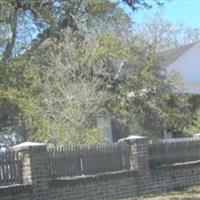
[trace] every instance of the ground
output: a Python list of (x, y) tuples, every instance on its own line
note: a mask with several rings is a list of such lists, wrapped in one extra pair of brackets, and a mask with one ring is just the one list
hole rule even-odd
[(179, 190), (167, 193), (166, 193), (159, 195), (148, 197), (135, 198), (125, 199), (128, 200), (200, 200), (200, 185), (199, 185)]

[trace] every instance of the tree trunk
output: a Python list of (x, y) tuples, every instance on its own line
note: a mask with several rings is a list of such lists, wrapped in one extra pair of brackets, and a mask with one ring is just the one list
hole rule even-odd
[(11, 35), (8, 41), (5, 49), (3, 53), (2, 59), (3, 63), (7, 63), (8, 59), (11, 57), (13, 48), (14, 48), (15, 43), (16, 39), (17, 27), (18, 9), (19, 8), (15, 8), (14, 12), (10, 14), (10, 17), (9, 21), (10, 23)]
[(111, 121), (112, 132), (112, 136), (113, 142), (117, 142), (119, 139), (127, 137), (130, 135), (130, 130), (128, 125), (121, 123), (119, 120), (113, 119)]

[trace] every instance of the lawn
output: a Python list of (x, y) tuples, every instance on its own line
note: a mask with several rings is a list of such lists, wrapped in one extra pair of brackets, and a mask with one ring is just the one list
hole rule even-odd
[(180, 190), (167, 193), (162, 194), (160, 195), (147, 197), (135, 198), (125, 199), (128, 200), (200, 200), (200, 185), (196, 186), (195, 186), (188, 188), (187, 188)]

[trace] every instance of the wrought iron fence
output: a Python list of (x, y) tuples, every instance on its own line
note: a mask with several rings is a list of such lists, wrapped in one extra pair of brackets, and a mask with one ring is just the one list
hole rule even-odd
[(149, 153), (150, 165), (153, 167), (164, 165), (167, 165), (175, 163), (181, 163), (200, 160), (200, 139), (192, 138), (177, 138), (179, 139), (160, 140), (159, 142), (155, 143), (150, 143), (149, 146)]
[(13, 151), (7, 151), (5, 152), (0, 152), (0, 186), (2, 186), (14, 184), (20, 184), (22, 181), (22, 174), (21, 169), (22, 171), (21, 163), (19, 158), (18, 153), (17, 153)]
[(125, 143), (111, 143), (113, 144), (92, 145), (75, 147), (73, 146), (69, 146), (65, 148), (52, 148), (48, 150), (49, 166), (49, 171), (50, 177), (54, 178), (59, 177), (73, 176), (88, 175), (101, 173), (106, 172), (117, 171), (125, 169), (129, 169), (129, 146)]

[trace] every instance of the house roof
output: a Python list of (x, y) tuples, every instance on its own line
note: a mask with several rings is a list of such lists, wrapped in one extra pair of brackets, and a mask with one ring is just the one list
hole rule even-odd
[(192, 43), (194, 44), (189, 44), (181, 47), (179, 48), (169, 50), (161, 53), (162, 60), (161, 65), (161, 66), (166, 67), (166, 68), (169, 73), (173, 72), (177, 72), (180, 76), (181, 80), (181, 88), (180, 88), (182, 92), (192, 94), (200, 94), (200, 43)]
[(168, 66), (175, 61), (186, 52), (190, 49), (196, 44), (198, 43), (191, 43), (180, 47), (171, 49), (164, 51), (160, 52), (161, 60), (162, 60), (161, 62), (161, 66), (165, 67)]

